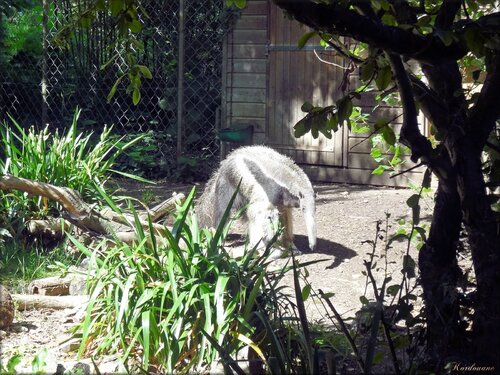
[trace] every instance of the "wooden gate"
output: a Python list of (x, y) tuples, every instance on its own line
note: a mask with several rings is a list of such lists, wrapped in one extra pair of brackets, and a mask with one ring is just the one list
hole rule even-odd
[(315, 140), (310, 133), (296, 139), (293, 134), (293, 126), (306, 114), (300, 110), (303, 103), (308, 102), (316, 106), (324, 106), (333, 104), (341, 95), (339, 88), (343, 73), (343, 59), (330, 52), (325, 51), (319, 44), (319, 37), (310, 39), (306, 46), (300, 49), (297, 44), (300, 37), (310, 29), (292, 20), (285, 18), (282, 11), (275, 6), (270, 6), (269, 39), (268, 53), (269, 69), (269, 80), (267, 94), (267, 138), (269, 145), (292, 157), (298, 163), (318, 166), (345, 167), (347, 160), (346, 149), (346, 135), (343, 128), (333, 135), (331, 140), (321, 134)]

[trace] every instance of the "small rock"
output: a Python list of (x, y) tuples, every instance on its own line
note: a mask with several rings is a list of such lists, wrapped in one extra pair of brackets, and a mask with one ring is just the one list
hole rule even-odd
[(9, 327), (12, 323), (14, 319), (14, 314), (15, 310), (11, 295), (7, 289), (2, 285), (0, 285), (0, 329)]
[(349, 195), (349, 192), (348, 191), (344, 191), (339, 194), (341, 195)]
[(53, 375), (62, 375), (66, 372), (66, 368), (61, 364), (58, 364), (56, 369), (56, 373)]
[(72, 339), (65, 341), (59, 345), (59, 349), (64, 352), (67, 353), (69, 352), (78, 350), (78, 349), (80, 345), (80, 340), (76, 339)]
[(89, 364), (78, 362), (79, 363), (75, 364), (71, 371), (71, 373), (75, 373), (88, 375), (91, 373), (91, 369)]
[(2, 330), (0, 330), (0, 338), (3, 338), (7, 336), (7, 332)]
[(25, 326), (16, 324), (11, 327), (12, 332), (19, 333), (24, 333), (29, 331), (29, 329)]
[(369, 201), (370, 200), (367, 199), (363, 200), (363, 203), (369, 203)]

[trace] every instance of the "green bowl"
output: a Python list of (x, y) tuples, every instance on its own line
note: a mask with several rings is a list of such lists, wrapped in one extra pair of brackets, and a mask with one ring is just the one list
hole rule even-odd
[(232, 128), (221, 129), (218, 134), (219, 140), (227, 142), (243, 142), (247, 141), (251, 139), (253, 134), (253, 125), (246, 126), (248, 127), (238, 129)]

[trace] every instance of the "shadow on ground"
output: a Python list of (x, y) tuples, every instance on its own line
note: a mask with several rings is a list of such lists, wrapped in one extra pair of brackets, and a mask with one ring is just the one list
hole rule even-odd
[(334, 257), (334, 261), (330, 265), (325, 268), (331, 269), (336, 267), (346, 260), (354, 257), (358, 254), (353, 250), (348, 248), (338, 243), (320, 238), (317, 239), (316, 249), (312, 252), (308, 250), (303, 252), (303, 249), (308, 249), (308, 241), (307, 236), (303, 235), (295, 235), (294, 242), (299, 250), (300, 248), (303, 254), (303, 255), (314, 254), (322, 254)]
[[(306, 235), (294, 235), (294, 242), (297, 248), (301, 251), (303, 256), (318, 254), (323, 254), (334, 258), (334, 261), (325, 269), (332, 269), (340, 265), (344, 261), (353, 258), (358, 254), (355, 251), (335, 242), (319, 238), (317, 240), (317, 245), (315, 251), (311, 252), (308, 247), (308, 240)], [(235, 247), (245, 246), (245, 238), (243, 235), (236, 233), (230, 233), (226, 238), (227, 246)]]

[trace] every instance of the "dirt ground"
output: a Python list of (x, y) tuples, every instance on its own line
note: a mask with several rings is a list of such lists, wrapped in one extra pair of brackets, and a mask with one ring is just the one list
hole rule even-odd
[[(385, 220), (386, 213), (391, 215), (389, 221), (392, 226), (391, 231), (396, 230), (398, 218), (411, 218), (411, 212), (405, 202), (414, 192), (408, 189), (402, 189), (336, 184), (315, 184), (317, 195), (317, 227), (318, 243), (314, 254), (307, 251), (307, 237), (301, 213), (297, 210), (294, 215), (295, 245), (304, 253), (298, 257), (302, 261), (325, 260), (307, 267), (310, 275), (308, 279), (313, 288), (335, 293), (331, 301), (344, 317), (351, 316), (361, 307), (359, 297), (365, 294), (366, 280), (362, 273), (365, 269), (363, 262), (372, 247), (361, 242), (374, 239), (377, 220)], [(18, 313), (14, 325), (6, 332), (0, 334), (1, 359), (4, 364), (16, 350), (26, 353), (22, 366), (26, 372), (30, 372), (30, 358), (44, 348), (48, 348), (47, 369), (48, 373), (55, 373), (57, 363), (64, 363), (65, 369), (71, 369), (75, 362), (74, 353), (67, 353), (68, 345), (61, 344), (65, 337), (64, 331), (75, 321), (74, 311), (64, 311), (43, 310)], [(152, 199), (149, 205), (170, 197), (173, 191), (188, 193), (193, 185), (170, 185), (160, 184), (149, 186), (120, 182), (122, 195), (127, 193), (143, 199)], [(389, 266), (397, 277), (406, 248), (405, 243), (396, 243), (388, 254)], [(314, 318), (322, 317), (314, 303), (310, 303), (307, 308), (310, 315)], [(431, 212), (431, 202), (422, 206), (422, 217), (428, 216)], [(276, 265), (284, 264), (286, 260), (277, 260)], [(412, 251), (416, 260), (415, 250)], [(102, 367), (101, 372), (107, 372)]]

